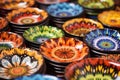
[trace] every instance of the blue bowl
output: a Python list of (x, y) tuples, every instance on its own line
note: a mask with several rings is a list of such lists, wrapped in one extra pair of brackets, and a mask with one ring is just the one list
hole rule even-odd
[(81, 15), (84, 11), (83, 7), (82, 7), (77, 4), (73, 3), (69, 3), (63, 2), (65, 3), (51, 4), (52, 5), (48, 6), (47, 11), (50, 16), (58, 18), (66, 18), (75, 17)]
[(97, 29), (90, 32), (85, 35), (84, 40), (89, 47), (93, 50), (97, 51), (98, 52), (105, 53), (109, 54), (107, 53), (111, 54), (109, 53), (120, 53), (120, 34), (117, 30), (106, 28), (102, 29)]
[(55, 76), (49, 75), (43, 75), (39, 74), (35, 74), (31, 76), (24, 76), (16, 78), (15, 80), (61, 80)]

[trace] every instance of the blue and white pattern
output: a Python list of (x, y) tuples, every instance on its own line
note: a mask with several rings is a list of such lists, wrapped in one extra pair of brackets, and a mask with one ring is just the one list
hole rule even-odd
[(63, 2), (65, 3), (51, 4), (52, 5), (48, 6), (47, 11), (49, 14), (55, 17), (73, 17), (79, 15), (83, 12), (83, 8), (80, 6), (76, 4), (72, 3), (67, 3)]
[(116, 30), (105, 28), (103, 29), (99, 29), (89, 32), (91, 33), (86, 34), (85, 38), (85, 42), (91, 47), (98, 50), (103, 51), (120, 51), (120, 33)]

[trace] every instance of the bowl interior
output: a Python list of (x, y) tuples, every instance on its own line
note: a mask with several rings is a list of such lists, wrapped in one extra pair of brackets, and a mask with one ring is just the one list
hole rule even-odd
[(46, 11), (41, 9), (35, 8), (24, 8), (20, 9), (14, 10), (7, 15), (7, 19), (11, 22), (10, 23), (14, 24), (23, 25), (32, 24), (39, 23), (43, 21), (47, 18), (48, 18), (48, 15)]
[(42, 55), (40, 55), (37, 51), (29, 49), (30, 48), (13, 48), (11, 49), (5, 49), (1, 51), (0, 56), (0, 65), (1, 73), (0, 78), (9, 79), (11, 79), (22, 76), (28, 76), (33, 74), (39, 70), (43, 64), (43, 60), (44, 62)]
[(93, 9), (105, 9), (113, 6), (114, 5), (114, 1), (112, 0), (78, 0), (78, 3), (82, 6), (86, 8)]
[(23, 42), (23, 38), (19, 35), (15, 33), (9, 32), (0, 32), (0, 50), (3, 49), (9, 48), (18, 47), (22, 46)]
[(0, 8), (7, 10), (17, 9), (20, 8), (24, 8), (32, 6), (36, 3), (35, 2), (34, 0), (4, 0), (0, 2)]
[(91, 33), (86, 34), (85, 39), (85, 41), (88, 45), (89, 46), (93, 49), (100, 51), (104, 51), (102, 52), (107, 51), (107, 52), (114, 51), (112, 52), (116, 51), (120, 51), (120, 33), (116, 30), (105, 28), (103, 29), (99, 29), (89, 32)]
[(102, 24), (94, 20), (85, 18), (75, 18), (77, 19), (72, 19), (65, 22), (62, 26), (63, 30), (67, 33), (71, 35), (82, 37), (84, 37), (86, 33), (87, 33), (91, 31), (97, 29), (103, 29), (103, 28)]
[(51, 4), (53, 5), (48, 6), (47, 11), (52, 17), (63, 18), (72, 17), (80, 15), (83, 11), (83, 8), (77, 4), (71, 3), (67, 3), (63, 2), (65, 3)]
[[(119, 21), (120, 17), (120, 12), (119, 11), (111, 10), (109, 11), (103, 11), (102, 13), (98, 14), (98, 20), (104, 25), (109, 27), (110, 28), (120, 28), (120, 19)], [(114, 14), (114, 15), (113, 16), (113, 14)]]
[(102, 80), (100, 79), (105, 80), (119, 80), (120, 78), (119, 74), (120, 70), (120, 68), (119, 64), (117, 64), (113, 62), (103, 59), (95, 58), (87, 58), (85, 59), (84, 59), (80, 61), (72, 63), (67, 66), (65, 70), (65, 74), (66, 80)]
[(66, 37), (61, 37), (63, 38), (58, 38), (50, 39), (46, 41), (42, 44), (41, 43), (40, 50), (41, 52), (46, 59), (53, 62), (58, 63), (69, 63), (75, 61), (80, 60), (86, 57), (86, 55), (87, 57), (89, 53), (89, 49), (87, 45), (83, 42), (74, 38)]
[(56, 38), (63, 37), (64, 36), (64, 32), (60, 29), (56, 27), (50, 26), (34, 26), (36, 27), (32, 27), (27, 30), (24, 31), (23, 36), (26, 40), (31, 42), (34, 43), (39, 44), (51, 38)]

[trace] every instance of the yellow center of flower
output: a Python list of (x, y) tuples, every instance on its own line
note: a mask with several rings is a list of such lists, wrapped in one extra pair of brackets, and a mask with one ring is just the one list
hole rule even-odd
[(13, 68), (9, 69), (9, 73), (13, 76), (19, 76), (23, 75), (27, 72), (27, 68), (25, 67), (19, 66), (17, 67), (11, 67)]

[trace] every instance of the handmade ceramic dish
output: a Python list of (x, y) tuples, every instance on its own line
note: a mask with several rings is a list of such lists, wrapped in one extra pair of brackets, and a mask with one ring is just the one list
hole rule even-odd
[(35, 1), (33, 0), (1, 0), (0, 3), (0, 8), (7, 10), (11, 10), (21, 8), (29, 7), (34, 5), (35, 3)]
[(83, 8), (84, 6), (84, 8), (87, 13), (88, 14), (92, 15), (96, 15), (101, 12), (105, 10), (109, 10), (114, 8), (115, 2), (114, 4), (114, 0), (78, 0), (78, 2)]
[(36, 8), (24, 8), (20, 9), (14, 10), (7, 15), (7, 18), (11, 24), (18, 25), (23, 25), (32, 24), (39, 23), (45, 20), (48, 16), (47, 12), (44, 10), (43, 10)]
[(35, 0), (39, 3), (44, 4), (50, 4), (48, 5), (53, 4), (54, 4), (62, 2), (66, 2), (70, 0)]
[(22, 76), (29, 76), (33, 74), (39, 70), (43, 64), (44, 61), (42, 55), (40, 55), (37, 51), (29, 49), (30, 48), (14, 48), (10, 49), (6, 49), (1, 51), (0, 54), (0, 67), (1, 71), (0, 69), (1, 75), (0, 73), (0, 78), (7, 79), (11, 79), (16, 78)]
[[(78, 16), (84, 12), (82, 11), (84, 11), (82, 7), (77, 4), (71, 3), (64, 3), (66, 2), (63, 3), (53, 4), (49, 6), (48, 5), (47, 11), (49, 14), (50, 15), (53, 17), (60, 18), (66, 18)], [(63, 8), (63, 6), (64, 6), (64, 7)]]
[[(120, 12), (119, 11), (111, 10), (109, 11), (105, 11), (99, 14), (98, 15), (98, 20), (104, 25), (109, 27), (110, 28), (120, 28)], [(113, 14), (114, 14), (114, 15), (113, 16)]]
[(63, 29), (66, 33), (74, 36), (83, 37), (85, 36), (85, 34), (93, 30), (98, 29), (103, 29), (103, 25), (100, 23), (94, 20), (86, 18), (74, 18), (76, 19), (72, 19), (65, 22), (62, 26)]
[(116, 63), (120, 63), (120, 54), (109, 54), (105, 55), (99, 57), (105, 59), (106, 59), (116, 62)]
[(41, 54), (43, 54), (43, 55), (47, 60), (57, 63), (69, 63), (75, 61), (80, 60), (84, 58), (89, 55), (89, 49), (87, 45), (83, 42), (74, 38), (64, 37), (60, 38), (58, 38), (50, 39), (41, 44), (40, 49)]
[(40, 44), (47, 40), (48, 39), (52, 38), (56, 38), (63, 37), (64, 36), (64, 32), (60, 29), (52, 26), (35, 26), (33, 27), (32, 27), (24, 31), (26, 32), (23, 33), (23, 37), (28, 41), (32, 43), (39, 44)]
[(120, 34), (117, 30), (105, 28), (103, 29), (99, 29), (92, 31), (87, 34), (86, 35), (84, 39), (84, 40), (89, 47), (92, 47), (90, 48), (96, 51), (108, 54), (111, 53), (111, 54), (114, 53), (119, 53), (120, 51)]
[(35, 79), (42, 80), (61, 80), (55, 76), (51, 75), (46, 75), (36, 74), (34, 75), (28, 76), (24, 76), (14, 79), (17, 80), (37, 80)]
[(8, 22), (6, 18), (0, 17), (0, 31), (4, 31), (8, 30)]
[(87, 58), (82, 60), (81, 60), (77, 62), (74, 62), (67, 66), (65, 70), (65, 74), (66, 80), (119, 80), (120, 78), (120, 74), (119, 76), (120, 70), (120, 64), (115, 63), (108, 60), (96, 58)]
[(23, 40), (22, 36), (18, 35), (18, 34), (11, 32), (0, 32), (0, 50), (10, 48), (17, 47), (21, 47), (22, 46), (24, 41)]

